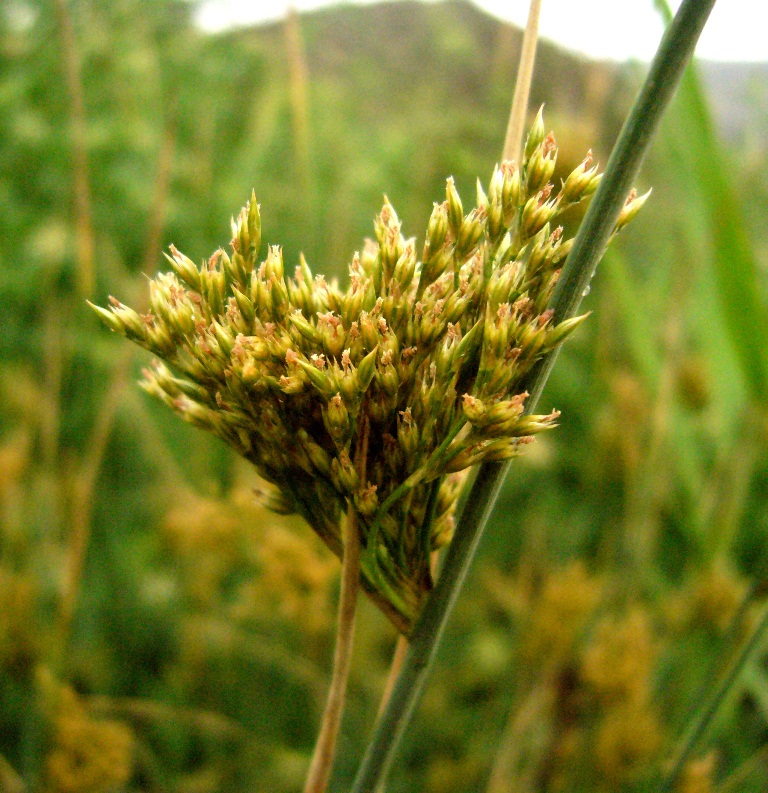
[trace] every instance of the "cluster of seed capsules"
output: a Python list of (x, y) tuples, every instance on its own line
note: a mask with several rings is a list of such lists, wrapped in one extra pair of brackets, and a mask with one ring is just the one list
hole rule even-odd
[[(270, 506), (279, 511), (300, 513), (338, 556), (343, 553), (342, 515), (354, 507), (363, 548), (362, 585), (402, 633), (409, 634), (432, 585), (431, 554), (451, 540), (455, 505), (466, 469), (480, 462), (508, 460), (535, 434), (553, 425), (558, 414), (526, 415), (524, 382), (535, 363), (564, 339), (584, 317), (555, 324), (547, 305), (571, 243), (552, 222), (565, 210), (593, 193), (600, 179), (589, 155), (567, 178), (555, 196), (551, 182), (557, 151), (553, 135), (545, 136), (541, 113), (527, 139), (522, 167), (508, 161), (495, 168), (486, 194), (478, 182), (476, 206), (466, 215), (452, 178), (447, 180), (446, 201), (434, 206), (420, 258), (414, 239), (405, 240), (396, 213), (387, 200), (375, 221), (375, 238), (351, 259), (347, 290), (312, 273), (302, 256), (292, 279), (285, 276), (281, 248), (269, 246), (265, 261), (258, 263), (262, 227), (255, 195), (232, 224), (232, 254), (219, 250), (199, 267), (172, 246), (169, 258), (173, 271), (151, 281), (151, 311), (144, 316), (111, 298), (110, 310), (94, 307), (106, 324), (170, 364), (155, 362), (141, 385), (189, 422), (216, 434), (254, 464), (260, 475), (274, 485)], [(623, 225), (634, 215), (643, 199), (629, 201), (618, 224)]]

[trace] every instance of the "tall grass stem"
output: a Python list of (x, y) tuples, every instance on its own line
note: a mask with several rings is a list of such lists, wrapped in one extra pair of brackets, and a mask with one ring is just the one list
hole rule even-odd
[[(352, 655), (358, 594), (360, 586), (361, 542), (358, 515), (351, 498), (346, 518), (342, 559), (342, 572), (333, 673), (326, 706), (322, 717), (321, 726), (304, 788), (304, 793), (325, 793), (330, 777), (343, 713)], [(366, 463), (368, 451), (369, 423), (365, 420), (360, 428), (355, 455), (355, 465), (360, 481), (366, 481)]]
[[(666, 30), (642, 87), (626, 120), (610, 158), (603, 178), (578, 233), (551, 304), (558, 322), (574, 316), (609, 240), (652, 137), (689, 61), (715, 0), (684, 0), (675, 18)], [(372, 793), (386, 775), (396, 750), (414, 711), (453, 606), (465, 579), (489, 516), (508, 470), (509, 463), (486, 463), (481, 466), (465, 503), (439, 579), (415, 627), (410, 646), (387, 707), (378, 723), (352, 788), (352, 793)], [(533, 372), (528, 384), (527, 411), (533, 411), (546, 382), (557, 354), (556, 349), (543, 359)]]
[(350, 506), (348, 511), (342, 560), (342, 578), (334, 661), (333, 675), (318, 737), (304, 788), (304, 793), (322, 793), (326, 790), (330, 775), (343, 712), (352, 653), (360, 571), (360, 553), (361, 547), (357, 517), (354, 507)]
[(503, 159), (520, 161), (528, 105), (538, 39), (538, 32), (541, 4), (541, 0), (531, 0), (526, 28), (524, 32), (521, 48), (521, 53), (512, 105), (503, 150)]
[(55, 0), (54, 5), (56, 13), (62, 54), (62, 64), (70, 101), (69, 117), (73, 162), (74, 197), (75, 201), (78, 287), (82, 297), (92, 298), (95, 286), (95, 247), (87, 146), (87, 135), (84, 92), (73, 20), (67, 0)]
[(725, 699), (732, 690), (740, 674), (768, 632), (768, 607), (766, 607), (762, 617), (717, 687), (704, 702), (698, 714), (691, 723), (683, 737), (672, 760), (671, 767), (659, 788), (659, 793), (667, 793), (673, 789), (698, 743), (712, 722)]

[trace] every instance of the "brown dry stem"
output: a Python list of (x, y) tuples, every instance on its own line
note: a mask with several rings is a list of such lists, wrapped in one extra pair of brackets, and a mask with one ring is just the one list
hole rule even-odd
[(531, 0), (528, 19), (523, 39), (515, 89), (503, 151), (503, 159), (520, 162), (525, 120), (536, 53), (541, 0)]
[[(342, 573), (333, 674), (319, 733), (303, 793), (322, 793), (326, 790), (332, 768), (337, 739), (342, 719), (353, 646), (357, 601), (360, 582), (360, 568), (361, 546), (357, 512), (350, 498), (346, 519), (345, 538), (342, 559)], [(361, 481), (365, 481), (368, 438), (368, 423), (364, 421), (356, 451), (355, 464)]]

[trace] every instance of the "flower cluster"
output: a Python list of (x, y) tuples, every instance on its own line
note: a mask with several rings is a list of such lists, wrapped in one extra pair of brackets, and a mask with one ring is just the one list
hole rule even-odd
[[(555, 324), (547, 304), (571, 243), (553, 223), (559, 214), (595, 191), (599, 177), (589, 155), (567, 178), (555, 196), (551, 181), (557, 153), (554, 135), (545, 136), (540, 114), (528, 137), (522, 167), (506, 160), (494, 170), (486, 193), (478, 182), (476, 206), (466, 213), (452, 178), (447, 181), (445, 202), (434, 205), (420, 257), (414, 239), (404, 239), (396, 212), (387, 200), (375, 221), (375, 237), (351, 260), (347, 290), (312, 273), (302, 256), (292, 278), (286, 277), (281, 249), (272, 245), (260, 264), (261, 222), (255, 195), (232, 224), (231, 255), (220, 249), (199, 267), (172, 246), (169, 261), (174, 270), (151, 281), (151, 312), (142, 316), (111, 297), (111, 310), (94, 307), (107, 325), (171, 364), (155, 363), (142, 385), (188, 421), (215, 433), (255, 465), (260, 475), (274, 485), (273, 508), (299, 512), (338, 556), (342, 554), (341, 514), (354, 508), (364, 550), (361, 572), (363, 586), (402, 632), (409, 633), (432, 584), (430, 554), (449, 541), (462, 473), (477, 462), (508, 459), (535, 434), (553, 425), (558, 413), (540, 416), (525, 414), (525, 379), (537, 361), (570, 333), (583, 317)], [(643, 201), (638, 199), (626, 207), (619, 222), (625, 224)]]

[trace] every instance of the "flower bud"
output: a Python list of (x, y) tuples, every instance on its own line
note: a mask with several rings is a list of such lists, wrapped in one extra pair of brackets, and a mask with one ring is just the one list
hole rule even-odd
[(288, 307), (288, 297), (286, 285), (283, 278), (271, 277), (269, 283), (269, 298), (272, 316), (277, 320), (282, 319)]
[(472, 253), (480, 241), (485, 230), (485, 226), (486, 214), (484, 209), (476, 208), (471, 211), (464, 220), (461, 226), (457, 237), (456, 246), (456, 254), (459, 261), (462, 261)]
[(557, 151), (554, 135), (550, 133), (534, 151), (528, 160), (526, 167), (526, 189), (529, 195), (534, 194), (547, 185), (554, 171)]
[(379, 368), (375, 372), (376, 382), (383, 392), (389, 396), (396, 395), (400, 384), (399, 377), (395, 368), (391, 362), (392, 356), (388, 352), (382, 355)]
[(453, 255), (452, 250), (444, 247), (437, 254), (427, 261), (426, 258), (422, 264), (422, 269), (419, 280), (419, 285), (416, 297), (420, 297), (425, 288), (442, 276), (453, 260)]
[(304, 381), (297, 375), (294, 374), (290, 375), (280, 375), (280, 390), (285, 394), (300, 394), (304, 389)]
[(487, 409), (481, 400), (467, 393), (463, 397), (462, 409), (465, 416), (470, 423), (475, 424), (479, 424), (483, 419)]
[(482, 183), (478, 177), (476, 180), (476, 207), (483, 210), (487, 213), (489, 206), (489, 200), (482, 186)]
[(326, 399), (330, 398), (333, 390), (329, 377), (314, 365), (300, 358), (296, 358), (295, 362), (318, 393)]
[(368, 312), (361, 312), (360, 323), (360, 330), (365, 349), (373, 349), (378, 346), (380, 336), (373, 318)]
[(329, 359), (339, 359), (344, 348), (345, 340), (345, 336), (341, 321), (332, 311), (318, 316), (318, 329), (322, 342), (324, 352)]
[(252, 326), (255, 318), (255, 313), (253, 305), (249, 298), (235, 287), (233, 287), (232, 291), (240, 313), (249, 328)]
[(466, 334), (462, 338), (455, 350), (454, 355), (454, 360), (458, 361), (462, 359), (472, 357), (478, 346), (482, 342), (483, 330), (483, 320), (478, 320)]
[(235, 234), (232, 242), (233, 248), (235, 252), (247, 255), (250, 247), (249, 233), (247, 219), (247, 209), (245, 206), (240, 212), (234, 226)]
[(377, 486), (370, 483), (367, 487), (359, 489), (354, 497), (355, 506), (358, 512), (365, 517), (373, 517), (378, 507), (379, 502), (377, 494)]
[(526, 392), (514, 396), (509, 399), (499, 401), (488, 407), (484, 417), (484, 426), (495, 424), (503, 424), (515, 421), (520, 417), (523, 411), (525, 399), (530, 395)]
[(416, 254), (413, 240), (409, 240), (402, 254), (395, 264), (393, 275), (393, 279), (400, 287), (404, 291), (408, 288), (414, 276), (416, 265)]
[(504, 216), (504, 223), (509, 229), (516, 216), (520, 199), (520, 173), (514, 161), (503, 161), (501, 165), (501, 171), (503, 176), (502, 191), (502, 205)]
[(621, 211), (617, 220), (614, 232), (618, 231), (630, 222), (638, 213), (652, 192), (650, 189), (643, 195), (638, 197), (635, 189), (633, 188), (628, 196), (624, 206)]
[(334, 441), (339, 446), (343, 446), (349, 438), (350, 434), (350, 421), (347, 409), (340, 394), (338, 393), (330, 399), (323, 411), (323, 416), (326, 428)]
[(448, 216), (449, 226), (454, 238), (457, 238), (464, 220), (463, 206), (454, 181), (453, 177), (448, 177), (446, 184), (446, 196), (448, 208)]
[(255, 191), (252, 191), (251, 198), (247, 205), (247, 224), (249, 243), (249, 251), (241, 251), (244, 257), (252, 263), (256, 260), (261, 242), (261, 230), (260, 207), (256, 200)]
[(338, 456), (331, 461), (331, 479), (339, 490), (344, 493), (352, 494), (359, 488), (359, 477), (347, 451), (343, 449)]
[(406, 460), (412, 462), (417, 453), (419, 444), (419, 432), (414, 419), (413, 419), (410, 406), (399, 413), (397, 423), (398, 427), (397, 434), (397, 439)]
[(208, 303), (211, 318), (219, 316), (224, 312), (224, 304), (226, 284), (223, 272), (204, 265), (201, 271), (201, 293)]
[(524, 239), (530, 239), (548, 223), (556, 212), (555, 201), (547, 201), (550, 191), (546, 188), (536, 195), (530, 198), (527, 202), (523, 210), (521, 221), (521, 232)]
[(554, 410), (548, 415), (523, 415), (516, 423), (514, 430), (514, 437), (522, 437), (529, 436), (554, 427), (557, 419), (560, 415), (560, 411)]
[(349, 350), (344, 350), (342, 356), (342, 360), (347, 362), (342, 371), (337, 368), (337, 377), (338, 389), (347, 405), (353, 405), (358, 399), (361, 392), (358, 385), (357, 370), (349, 364)]
[(447, 234), (449, 225), (448, 218), (448, 205), (446, 201), (441, 204), (434, 203), (432, 213), (428, 225), (424, 250), (422, 258), (425, 262), (431, 260), (443, 245)]
[(545, 348), (548, 350), (553, 348), (563, 341), (569, 335), (588, 317), (591, 312), (587, 312), (586, 314), (564, 320), (547, 331), (545, 342)]
[(299, 429), (298, 436), (300, 441), (311, 463), (318, 472), (325, 476), (329, 476), (331, 467), (331, 457), (325, 449), (314, 441), (304, 429)]
[(457, 291), (452, 293), (444, 305), (443, 310), (442, 317), (446, 323), (458, 323), (470, 304), (470, 299), (469, 295), (464, 295)]
[(556, 245), (553, 245), (549, 263), (554, 268), (564, 262), (573, 246), (574, 238), (563, 241), (559, 241)]
[(122, 330), (118, 331), (129, 338), (142, 344), (147, 341), (147, 329), (138, 313), (129, 307), (110, 297), (110, 302), (112, 303), (111, 310), (119, 322)]
[(253, 489), (254, 494), (260, 504), (273, 513), (281, 515), (290, 515), (296, 513), (296, 504), (291, 494), (282, 489), (268, 483), (263, 483)]
[(595, 191), (601, 177), (597, 173), (597, 165), (590, 167), (592, 163), (592, 151), (590, 149), (585, 158), (576, 169), (569, 174), (560, 192), (560, 203), (569, 204), (577, 203)]
[(290, 313), (289, 318), (294, 327), (296, 327), (304, 338), (308, 340), (311, 344), (316, 345), (320, 340), (320, 335), (318, 331), (302, 314), (300, 310)]
[(200, 273), (198, 269), (190, 259), (176, 249), (175, 245), (170, 245), (171, 256), (164, 254), (179, 277), (193, 289), (198, 292), (201, 292), (200, 277)]
[(516, 442), (505, 438), (500, 438), (491, 442), (483, 449), (482, 456), (482, 460), (488, 462), (502, 462), (511, 459), (519, 454)]
[(86, 302), (104, 324), (113, 331), (125, 336), (125, 329), (119, 318), (113, 312), (100, 307), (86, 300)]
[(545, 138), (545, 132), (543, 120), (543, 104), (539, 109), (533, 125), (527, 136), (524, 154), (524, 160), (527, 162)]
[(278, 281), (282, 281), (284, 277), (284, 269), (282, 251), (279, 245), (271, 245), (268, 249), (268, 255), (263, 265), (264, 269), (263, 277), (268, 281), (273, 277)]
[(489, 183), (488, 198), (490, 205), (502, 205), (502, 199), (504, 176), (502, 171), (498, 164), (494, 168), (493, 174)]
[(367, 390), (375, 374), (375, 367), (378, 350), (378, 345), (360, 361), (357, 370), (358, 386), (362, 394)]
[(403, 239), (400, 233), (400, 223), (393, 208), (385, 195), (384, 205), (374, 224), (376, 236), (379, 244), (379, 259), (381, 266), (381, 274), (384, 284), (388, 283), (391, 278), (396, 263), (403, 252)]
[(510, 262), (494, 273), (489, 284), (489, 303), (492, 308), (510, 301), (514, 293), (515, 287), (519, 288), (520, 262)]

